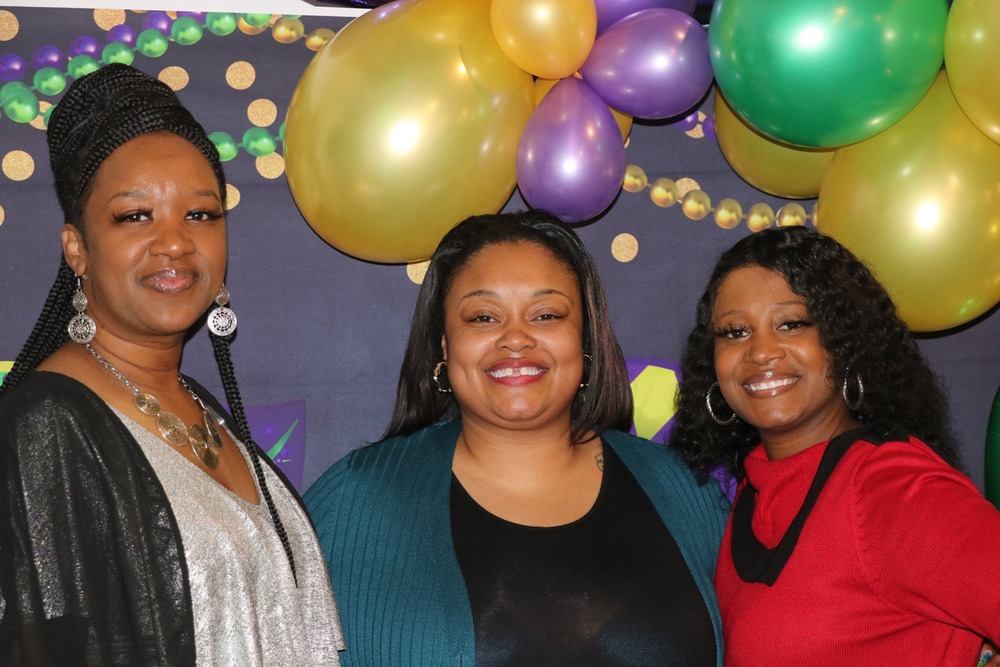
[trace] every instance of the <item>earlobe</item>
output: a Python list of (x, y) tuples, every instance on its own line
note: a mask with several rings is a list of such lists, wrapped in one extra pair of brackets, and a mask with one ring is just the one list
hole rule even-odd
[(447, 362), (447, 341), (446, 336), (442, 335), (441, 342), (442, 359)]
[(75, 275), (82, 276), (86, 274), (87, 270), (87, 260), (86, 245), (79, 229), (73, 225), (69, 224), (65, 224), (61, 232), (61, 240), (64, 255), (68, 264)]

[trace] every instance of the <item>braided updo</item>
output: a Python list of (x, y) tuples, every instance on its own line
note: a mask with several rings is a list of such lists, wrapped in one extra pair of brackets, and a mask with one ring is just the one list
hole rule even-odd
[(87, 198), (89, 184), (100, 166), (114, 150), (134, 138), (148, 133), (166, 131), (182, 137), (198, 148), (210, 163), (217, 179), (222, 200), (225, 205), (226, 183), (218, 151), (202, 127), (179, 101), (174, 91), (165, 84), (132, 67), (121, 64), (110, 64), (74, 82), (51, 113), (47, 133), (51, 165), (59, 201), (67, 223), (79, 226), (83, 205)]

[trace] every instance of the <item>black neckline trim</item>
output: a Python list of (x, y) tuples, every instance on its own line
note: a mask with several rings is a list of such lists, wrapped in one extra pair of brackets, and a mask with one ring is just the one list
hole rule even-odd
[[(780, 541), (774, 548), (767, 548), (753, 534), (752, 521), (756, 504), (757, 490), (748, 482), (737, 499), (733, 508), (731, 543), (731, 552), (735, 570), (742, 580), (748, 583), (763, 583), (770, 586), (775, 583), (792, 554), (807, 520), (823, 488), (839, 462), (854, 443), (860, 439), (879, 444), (886, 441), (886, 435), (900, 433), (891, 423), (881, 420), (843, 433), (831, 440), (822, 457), (813, 480), (801, 507)], [(877, 437), (868, 438), (869, 433), (873, 433)]]

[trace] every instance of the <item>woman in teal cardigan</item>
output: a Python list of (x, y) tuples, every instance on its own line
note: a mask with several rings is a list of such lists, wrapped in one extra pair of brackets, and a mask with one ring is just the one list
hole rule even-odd
[(590, 256), (575, 233), (545, 214), (530, 212), (469, 218), (446, 235), (436, 251), (422, 285), (400, 378), (394, 415), (382, 442), (352, 452), (332, 467), (309, 490), (305, 498), (325, 552), (342, 617), (347, 648), (340, 656), (345, 665), (524, 665), (528, 664), (721, 665), (722, 651), (719, 615), (711, 579), (728, 506), (716, 483), (700, 484), (674, 451), (628, 434), (633, 406), (623, 357), (609, 322), (603, 289)]

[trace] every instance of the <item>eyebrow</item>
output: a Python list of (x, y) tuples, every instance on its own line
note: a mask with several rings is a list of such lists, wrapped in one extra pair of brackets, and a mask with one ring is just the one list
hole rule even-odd
[[(459, 301), (474, 297), (491, 298), (499, 298), (499, 294), (493, 290), (483, 289), (474, 290), (461, 296)], [(537, 290), (530, 295), (533, 297), (538, 297), (552, 295), (557, 295), (569, 298), (565, 293), (560, 290), (552, 288)]]
[[(807, 302), (803, 299), (798, 300), (792, 300), (780, 302), (771, 305), (775, 307), (802, 306), (808, 309)], [(718, 317), (721, 318), (729, 315), (740, 314), (742, 311), (738, 309), (732, 309), (718, 314)]]
[[(114, 193), (106, 200), (109, 202), (119, 199), (141, 198), (151, 196), (148, 191), (140, 189), (118, 191)], [(206, 197), (214, 199), (221, 202), (219, 194), (213, 190), (196, 190), (186, 194), (188, 194), (199, 197)]]

